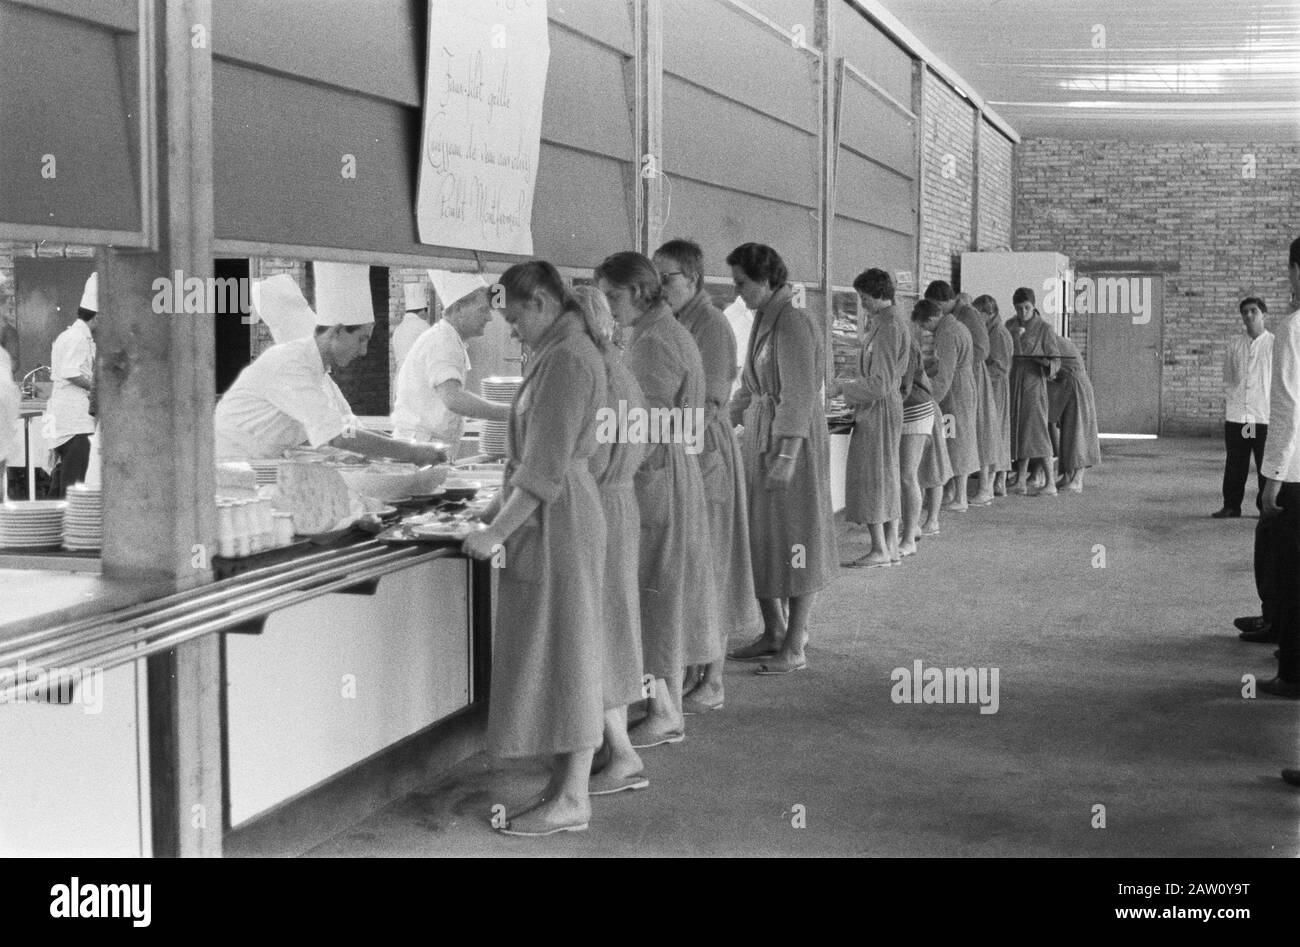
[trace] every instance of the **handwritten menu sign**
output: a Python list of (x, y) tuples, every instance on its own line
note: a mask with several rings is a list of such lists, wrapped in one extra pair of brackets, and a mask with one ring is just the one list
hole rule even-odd
[(541, 119), (549, 56), (546, 0), (430, 0), (428, 54), (417, 209), (419, 236), (422, 243), (522, 255), (532, 255), (531, 221), (541, 130)]

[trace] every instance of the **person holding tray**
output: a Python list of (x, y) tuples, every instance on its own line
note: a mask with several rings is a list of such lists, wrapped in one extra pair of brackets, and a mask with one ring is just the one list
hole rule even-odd
[(587, 829), (590, 818), (589, 781), (593, 757), (602, 737), (603, 592), (606, 552), (606, 521), (590, 461), (596, 450), (597, 415), (607, 398), (605, 362), (586, 330), (581, 308), (554, 268), (543, 260), (512, 265), (500, 278), (505, 292), (504, 317), (532, 352), (514, 400), (508, 426), (508, 460), (502, 504), (485, 530), (470, 534), (462, 546), (468, 556), (492, 560), (500, 568), (488, 724), (489, 750), (503, 758), (551, 757), (548, 785), (528, 802), (507, 811), (500, 832), (513, 835), (540, 836)]

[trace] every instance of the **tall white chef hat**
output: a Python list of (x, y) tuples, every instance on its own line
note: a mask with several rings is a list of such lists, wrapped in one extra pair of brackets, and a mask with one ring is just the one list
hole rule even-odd
[(427, 292), (425, 286), (419, 283), (407, 283), (403, 286), (405, 301), (405, 312), (409, 312), (428, 308)]
[(321, 262), (314, 262), (313, 269), (315, 278), (316, 322), (318, 326), (342, 325), (347, 326), (372, 324), (374, 320), (368, 265)]
[(297, 283), (291, 275), (285, 273), (254, 282), (250, 292), (252, 313), (267, 324), (275, 343), (287, 342), (312, 335), (316, 322), (316, 316), (305, 299)]
[(477, 289), (488, 285), (481, 275), (474, 273), (467, 273), (430, 269), (428, 274), (439, 301), (445, 309)]
[(98, 313), (99, 309), (98, 276), (98, 271), (91, 274), (85, 284), (79, 308)]

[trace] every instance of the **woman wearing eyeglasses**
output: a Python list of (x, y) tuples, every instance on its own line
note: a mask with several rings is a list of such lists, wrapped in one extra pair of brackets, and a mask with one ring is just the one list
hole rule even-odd
[(704, 288), (703, 252), (696, 243), (680, 239), (667, 242), (656, 251), (653, 262), (660, 275), (665, 298), (680, 323), (688, 329), (701, 354), (705, 376), (706, 420), (703, 449), (698, 457), (704, 482), (713, 550), (713, 575), (717, 586), (720, 617), (717, 659), (705, 665), (693, 688), (683, 695), (684, 713), (697, 714), (723, 708), (725, 651), (730, 636), (747, 638), (757, 632), (761, 621), (754, 590), (743, 461), (728, 409), (736, 368), (736, 339), (725, 316), (713, 304)]
[(730, 403), (731, 421), (745, 425), (742, 440), (748, 485), (751, 550), (756, 591), (765, 626), (760, 638), (730, 654), (736, 660), (759, 660), (758, 675), (786, 674), (806, 668), (805, 646), (815, 593), (829, 583), (839, 566), (830, 494), (828, 432), (824, 414), (825, 336), (820, 321), (798, 305), (781, 255), (767, 245), (748, 243), (736, 248), (727, 258), (738, 294), (755, 313), (741, 385)]

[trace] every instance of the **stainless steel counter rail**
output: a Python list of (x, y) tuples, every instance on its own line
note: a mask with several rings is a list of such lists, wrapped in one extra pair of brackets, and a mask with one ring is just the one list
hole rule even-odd
[(233, 597), (313, 571), (321, 565), (368, 559), (375, 549), (386, 548), (372, 539), (343, 549), (328, 550), (288, 562), (265, 567), (228, 579), (200, 586), (110, 613), (20, 635), (0, 645), (0, 667), (48, 650), (59, 639), (73, 637), (84, 643), (137, 627), (145, 616), (156, 618), (180, 612), (194, 605)]
[[(257, 605), (241, 608), (193, 626), (186, 627), (190, 622), (172, 622), (173, 630), (159, 638), (154, 637), (159, 629), (151, 628), (114, 647), (89, 654), (77, 654), (66, 660), (51, 680), (48, 671), (39, 678), (50, 682), (42, 686), (51, 687), (69, 671), (79, 669), (104, 671), (172, 649), (180, 645), (208, 634), (216, 633), (277, 610), (295, 605), (351, 585), (395, 571), (395, 566), (402, 568), (456, 554), (457, 549), (445, 547), (421, 552), (413, 548), (376, 562), (372, 566), (337, 578), (325, 584), (295, 591), (283, 589), (278, 597), (265, 599)], [(97, 661), (88, 668), (88, 661)]]
[[(124, 625), (120, 614), (105, 616), (99, 620), (104, 627), (69, 646), (38, 649), (40, 673), (19, 682), (17, 678), (0, 690), (5, 696), (21, 685), (31, 692), (55, 689), (74, 671), (89, 669), (103, 671), (169, 650), (192, 639), (231, 628), (276, 611), (419, 563), (458, 554), (458, 547), (413, 547), (395, 549), (368, 542), (358, 551), (355, 546), (322, 554), (334, 560), (331, 566), (284, 582), (286, 573), (303, 571), (273, 566), (214, 584), (223, 592), (240, 595), (239, 601), (213, 604), (194, 610), (195, 601), (167, 607), (166, 613), (187, 607), (186, 614), (158, 624), (143, 624), (158, 615), (147, 615)], [(11, 649), (0, 650), (0, 668), (12, 663)], [(264, 586), (274, 580), (274, 588), (263, 588), (248, 599), (249, 586)], [(277, 573), (251, 582), (245, 581), (266, 572)], [(140, 605), (125, 611), (140, 611)], [(32, 652), (30, 645), (22, 653)], [(322, 556), (312, 556), (317, 563)]]

